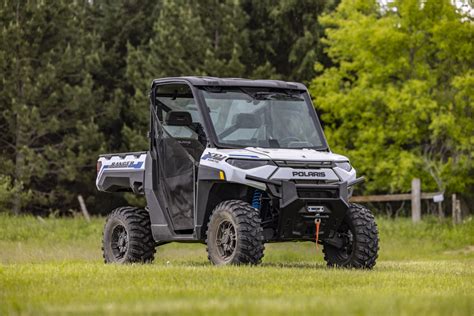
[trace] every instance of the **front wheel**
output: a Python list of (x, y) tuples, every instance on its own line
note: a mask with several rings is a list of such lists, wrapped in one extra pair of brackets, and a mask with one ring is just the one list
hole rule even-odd
[(336, 247), (332, 245), (325, 244), (323, 249), (325, 262), (330, 266), (365, 269), (370, 269), (375, 266), (379, 248), (379, 242), (377, 226), (373, 214), (366, 208), (357, 204), (351, 204), (342, 223), (337, 232), (337, 237), (342, 240), (342, 247)]
[(103, 242), (103, 256), (106, 263), (150, 263), (154, 260), (155, 248), (155, 243), (152, 236), (149, 214), (145, 209), (134, 207), (119, 207), (111, 212), (107, 219), (104, 227)]
[(263, 256), (264, 247), (263, 242), (263, 230), (261, 226), (261, 220), (258, 210), (254, 208), (249, 204), (243, 201), (237, 200), (230, 200), (221, 203), (214, 209), (209, 221), (208, 225), (206, 242), (207, 246), (208, 257), (211, 262), (217, 265), (236, 264), (259, 264)]

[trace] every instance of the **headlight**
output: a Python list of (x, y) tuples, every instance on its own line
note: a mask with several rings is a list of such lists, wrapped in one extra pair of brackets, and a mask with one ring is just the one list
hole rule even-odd
[(227, 163), (238, 168), (243, 169), (251, 169), (271, 164), (273, 164), (271, 161), (267, 160), (260, 160), (240, 159), (233, 159), (231, 158), (226, 160)]
[(352, 167), (349, 162), (337, 162), (335, 163), (336, 167), (338, 167), (348, 172), (350, 172), (352, 169)]

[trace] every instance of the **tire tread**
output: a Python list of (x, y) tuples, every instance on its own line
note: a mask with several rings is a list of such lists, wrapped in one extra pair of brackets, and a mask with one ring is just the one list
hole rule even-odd
[(231, 212), (235, 217), (239, 236), (240, 247), (237, 247), (237, 252), (230, 264), (248, 264), (255, 265), (260, 264), (264, 255), (263, 230), (261, 226), (261, 221), (259, 211), (246, 202), (239, 200), (230, 200), (219, 203), (214, 209), (209, 219), (209, 223), (206, 238), (206, 250), (208, 254), (208, 259), (215, 264), (209, 250), (209, 242), (208, 238), (210, 229), (212, 229), (212, 225), (211, 225), (220, 212)]
[(346, 218), (353, 223), (354, 231), (354, 236), (356, 244), (354, 248), (354, 252), (347, 262), (339, 260), (334, 254), (332, 250), (325, 247), (323, 249), (324, 259), (329, 267), (342, 267), (362, 269), (371, 269), (375, 266), (378, 256), (379, 244), (378, 231), (374, 216), (368, 209), (361, 205), (352, 203), (347, 211)]
[[(107, 224), (112, 218), (117, 218), (126, 223), (129, 240), (129, 246), (130, 248), (123, 263), (149, 263), (153, 262), (155, 253), (156, 251), (155, 242), (152, 235), (150, 218), (147, 210), (142, 208), (136, 207), (127, 206), (114, 209), (108, 216), (104, 228), (104, 237)], [(103, 258), (105, 263), (110, 263), (114, 262), (107, 258), (105, 250), (105, 238), (103, 238), (102, 243)]]

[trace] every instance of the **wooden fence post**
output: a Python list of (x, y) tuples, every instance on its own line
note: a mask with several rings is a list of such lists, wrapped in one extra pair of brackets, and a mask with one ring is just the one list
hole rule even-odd
[(444, 219), (444, 214), (442, 206), (442, 202), (438, 202), (437, 205), (438, 203), (438, 215), (439, 219)]
[(456, 204), (457, 223), (460, 224), (462, 223), (462, 216), (461, 207), (461, 203), (460, 199), (457, 199)]
[(457, 224), (457, 220), (456, 209), (457, 208), (456, 204), (456, 194), (452, 194), (452, 219), (453, 225), (455, 225)]
[(82, 213), (87, 222), (90, 222), (90, 216), (83, 198), (82, 195), (78, 195), (77, 199), (78, 199)]
[(415, 177), (412, 181), (411, 200), (412, 217), (412, 221), (415, 223), (420, 221), (421, 219), (421, 183), (420, 179), (416, 178)]
[(453, 225), (456, 225), (461, 223), (462, 222), (461, 205), (459, 198), (458, 200), (455, 193), (452, 196), (452, 215)]

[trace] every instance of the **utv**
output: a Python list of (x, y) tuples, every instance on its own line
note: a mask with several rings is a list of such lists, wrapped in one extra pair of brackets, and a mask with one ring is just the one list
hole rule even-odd
[(312, 241), (323, 245), (324, 258), (329, 266), (371, 268), (375, 265), (378, 251), (378, 232), (374, 217), (368, 209), (349, 202), (354, 186), (364, 180), (358, 177), (346, 157), (331, 152), (306, 87), (299, 83), (269, 80), (225, 79), (209, 77), (179, 77), (158, 79), (152, 82), (150, 97), (149, 151), (101, 155), (97, 163), (97, 188), (102, 191), (113, 192), (129, 191), (146, 196), (147, 208), (127, 206), (114, 209), (106, 220), (103, 237), (103, 254), (106, 263), (152, 262), (156, 247), (171, 242), (206, 242), (209, 261), (215, 264), (260, 264), (266, 242)]

